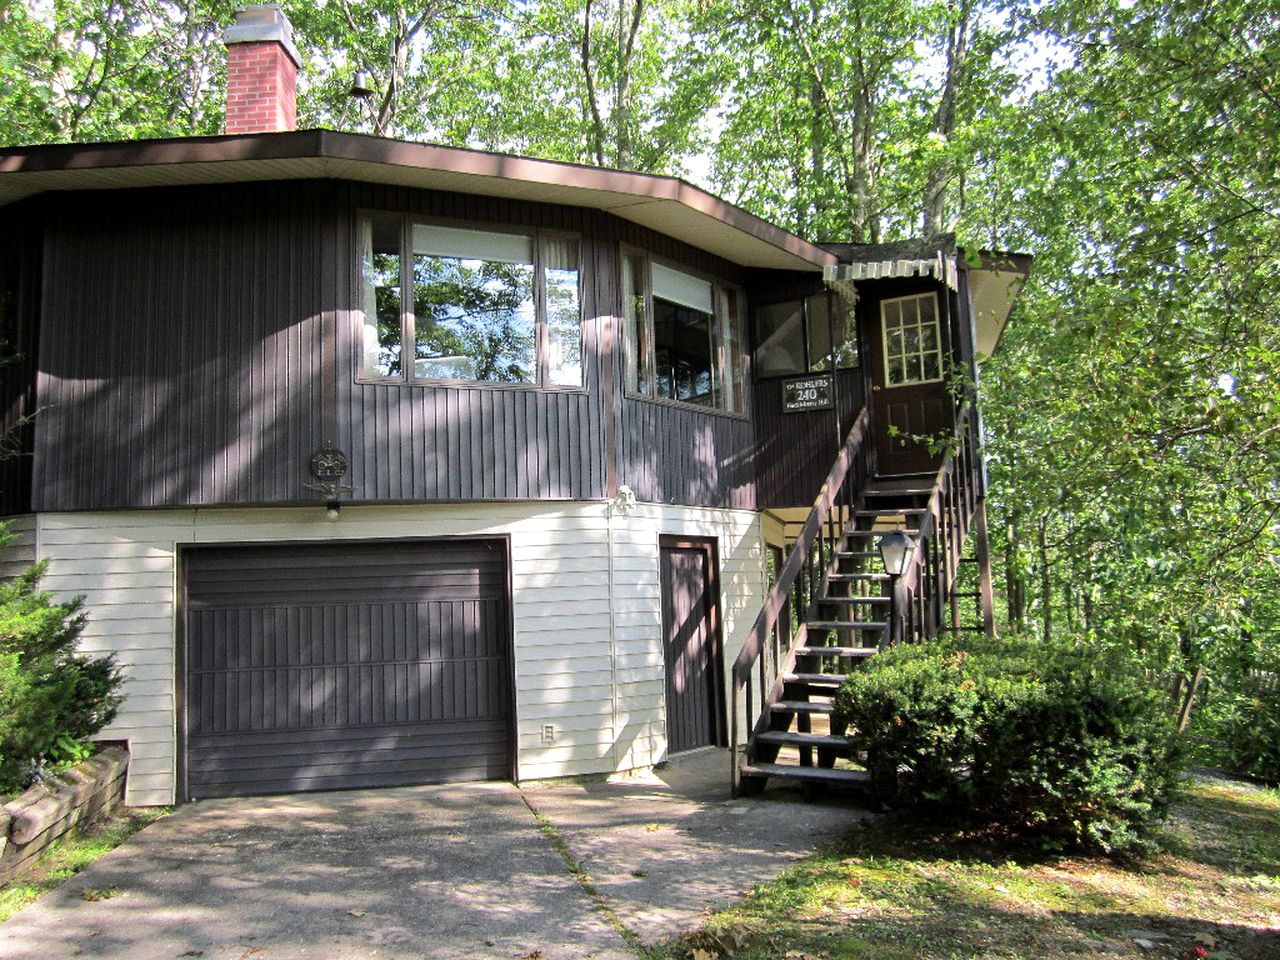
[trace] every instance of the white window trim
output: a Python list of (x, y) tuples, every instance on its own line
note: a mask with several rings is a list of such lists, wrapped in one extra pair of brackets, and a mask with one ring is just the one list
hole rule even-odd
[[(746, 364), (745, 297), (741, 288), (698, 270), (654, 256), (641, 248), (621, 244), (618, 273), (620, 318), (625, 317), (625, 305), (622, 301), (627, 295), (623, 278), (622, 261), (629, 256), (641, 262), (644, 309), (643, 323), (647, 331), (645, 364), (651, 388), (656, 389), (656, 368), (653, 299), (653, 265), (711, 283), (712, 291), (712, 318), (715, 322), (715, 301), (731, 292), (737, 307), (739, 361), (742, 371), (738, 410), (717, 406), (706, 406), (676, 399), (641, 393), (632, 389), (629, 373), (633, 346), (624, 324), (622, 340), (624, 353), (623, 372), (623, 395), (628, 399), (670, 406), (706, 414), (745, 420), (749, 419), (748, 369)], [(715, 346), (718, 368), (712, 371), (713, 391), (723, 395), (721, 379), (728, 370), (724, 336), (717, 336)]]
[[(936, 292), (916, 293), (881, 300), (879, 307), (882, 371), (885, 389), (894, 389), (917, 386), (945, 381), (945, 362), (949, 353), (944, 347), (942, 335), (942, 318)], [(934, 323), (937, 330), (937, 336), (940, 377), (913, 380), (897, 383), (891, 382), (889, 366), (889, 356), (887, 332), (888, 328), (885, 323), (885, 309), (888, 304), (931, 298), (934, 308)]]
[[(586, 348), (584, 243), (581, 234), (556, 228), (523, 228), (502, 224), (478, 223), (415, 215), (411, 213), (373, 209), (359, 209), (356, 214), (354, 271), (358, 308), (353, 311), (355, 326), (355, 382), (359, 384), (431, 387), (455, 387), (559, 393), (587, 393), (588, 356)], [(413, 228), (415, 224), (477, 232), (505, 234), (530, 238), (533, 248), (535, 279), (535, 356), (536, 378), (529, 382), (520, 382), (414, 377), (412, 363), (402, 363), (402, 374), (394, 376), (380, 376), (365, 370), (363, 346), (367, 325), (364, 309), (363, 242), (364, 226), (371, 217), (399, 218), (400, 222), (401, 351), (412, 350), (415, 318), (407, 282), (411, 276)], [(550, 383), (547, 352), (547, 325), (543, 241), (550, 238), (575, 239), (579, 245), (578, 294), (583, 381), (579, 386)]]

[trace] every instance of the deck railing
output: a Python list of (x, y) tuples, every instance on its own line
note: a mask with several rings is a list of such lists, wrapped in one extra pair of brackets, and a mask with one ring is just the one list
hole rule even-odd
[(791, 649), (803, 643), (806, 632), (805, 619), (823, 589), (825, 576), (843, 536), (845, 527), (860, 508), (864, 489), (875, 472), (874, 446), (870, 437), (870, 412), (865, 405), (855, 420), (793, 546), (779, 570), (776, 583), (753, 626), (748, 639), (733, 666), (731, 682), (731, 753), (735, 794), (739, 785), (743, 729), (752, 730), (767, 718), (768, 705), (777, 699), (781, 691), (781, 670)]

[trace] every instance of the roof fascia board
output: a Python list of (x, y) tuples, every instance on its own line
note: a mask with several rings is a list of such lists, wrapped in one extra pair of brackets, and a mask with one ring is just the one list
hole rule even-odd
[[(618, 196), (617, 210), (643, 203), (673, 202), (722, 223), (818, 268), (837, 263), (833, 254), (680, 179), (452, 147), (423, 144), (321, 130), (306, 130), (280, 133), (110, 143), (46, 145), (0, 150), (0, 175), (11, 174), (231, 162), (249, 160), (342, 160), (476, 176), (478, 183), (493, 178), (534, 184), (544, 184)], [(607, 211), (613, 204), (599, 206)]]

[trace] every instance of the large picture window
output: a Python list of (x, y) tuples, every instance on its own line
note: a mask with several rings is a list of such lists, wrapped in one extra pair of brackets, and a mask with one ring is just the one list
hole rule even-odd
[(743, 411), (744, 350), (741, 332), (741, 298), (737, 291), (633, 252), (624, 252), (622, 278), (628, 393), (635, 396), (674, 401), (736, 413)]
[(579, 239), (550, 233), (509, 233), (424, 223), (393, 215), (371, 215), (363, 221), (362, 236), (363, 332), (361, 372), (364, 378), (408, 382), (456, 381), (579, 387), (583, 384), (580, 290)]
[(754, 316), (755, 337), (754, 370), (757, 377), (787, 376), (829, 371), (834, 363), (839, 369), (857, 367), (858, 360), (853, 306), (831, 291), (822, 291), (803, 299), (764, 305), (756, 308)]

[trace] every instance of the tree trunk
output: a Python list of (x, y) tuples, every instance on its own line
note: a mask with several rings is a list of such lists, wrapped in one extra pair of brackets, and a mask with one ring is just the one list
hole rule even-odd
[(1015, 631), (1023, 631), (1026, 627), (1024, 597), (1025, 593), (1022, 581), (1017, 571), (1020, 557), (1020, 545), (1015, 518), (1011, 518), (1007, 523), (1006, 535), (1005, 577), (1006, 583), (1006, 603), (1010, 624)]
[(592, 136), (595, 161), (598, 166), (605, 166), (604, 153), (605, 133), (595, 86), (591, 56), (591, 16), (592, 0), (587, 0), (585, 7), (585, 19), (580, 48), (580, 64), (583, 74), (592, 121)]
[[(933, 131), (944, 145), (949, 141), (955, 129), (955, 107), (964, 76), (964, 66), (968, 48), (969, 29), (973, 11), (973, 0), (961, 0), (957, 6), (953, 1), (954, 19), (949, 23), (947, 38), (947, 61), (945, 77), (934, 119)], [(943, 156), (935, 161), (927, 176), (923, 200), (923, 231), (926, 238), (946, 232), (946, 191), (953, 174), (953, 165), (950, 158)]]
[(617, 25), (618, 69), (612, 120), (615, 133), (615, 165), (620, 169), (633, 169), (632, 143), (633, 105), (631, 99), (632, 62), (634, 58), (635, 43), (645, 10), (645, 0), (634, 0), (629, 19), (626, 15), (627, 6), (625, 0), (619, 0)]
[(1047, 644), (1052, 638), (1052, 606), (1051, 573), (1047, 543), (1047, 517), (1041, 517), (1038, 523), (1038, 542), (1040, 558), (1043, 639)]

